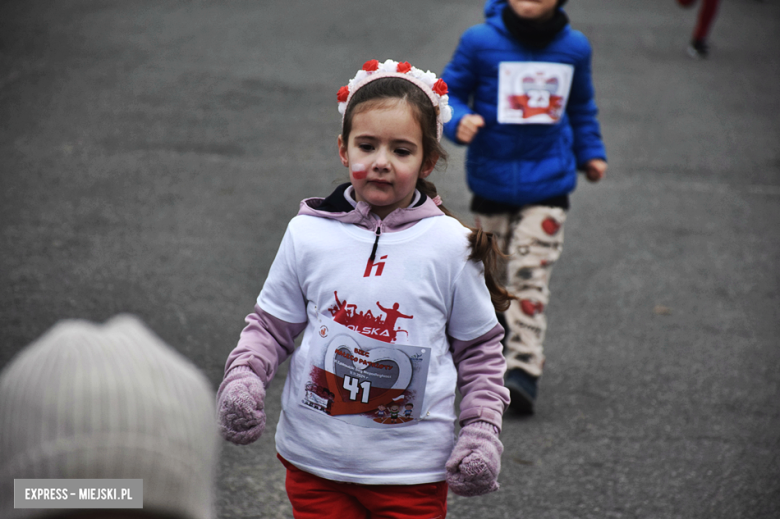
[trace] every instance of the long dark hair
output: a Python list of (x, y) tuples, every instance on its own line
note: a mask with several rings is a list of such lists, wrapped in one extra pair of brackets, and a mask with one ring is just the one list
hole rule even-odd
[[(438, 165), (446, 162), (447, 154), (437, 138), (437, 111), (426, 94), (421, 89), (411, 82), (401, 78), (390, 77), (375, 80), (363, 86), (354, 93), (345, 112), (341, 134), (343, 142), (348, 142), (354, 116), (389, 100), (398, 99), (406, 101), (410, 107), (422, 130), (423, 142), (423, 165), (434, 162)], [(457, 220), (463, 225), (471, 230), (469, 240), (471, 251), (469, 259), (483, 262), (485, 281), (491, 295), (491, 299), (496, 311), (504, 311), (509, 307), (511, 300), (516, 299), (498, 282), (500, 264), (499, 259), (505, 257), (494, 235), (477, 228), (467, 226), (442, 204), (439, 208), (444, 214)], [(416, 187), (420, 192), (433, 199), (437, 196), (436, 186), (426, 179), (418, 178)]]

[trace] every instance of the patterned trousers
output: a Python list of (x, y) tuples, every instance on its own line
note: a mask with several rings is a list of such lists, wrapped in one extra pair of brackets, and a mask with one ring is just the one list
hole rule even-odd
[(504, 343), (507, 369), (519, 368), (536, 377), (541, 376), (544, 363), (543, 343), (547, 327), (545, 312), (550, 297), (549, 282), (552, 268), (561, 254), (563, 242), (563, 228), (567, 214), (562, 208), (530, 205), (515, 213), (488, 215), (474, 214), (477, 226), (496, 235), (503, 250), (508, 256), (505, 266), (505, 286), (519, 300), (514, 300), (504, 315), (507, 327)]

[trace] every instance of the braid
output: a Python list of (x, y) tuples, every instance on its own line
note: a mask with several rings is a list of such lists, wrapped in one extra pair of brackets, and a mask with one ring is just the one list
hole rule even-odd
[(501, 250), (497, 240), (493, 234), (482, 230), (481, 228), (471, 228), (472, 231), (469, 237), (469, 241), (472, 249), (469, 259), (482, 261), (485, 273), (485, 281), (491, 295), (491, 299), (496, 311), (502, 312), (508, 309), (512, 300), (517, 298), (508, 292), (498, 281), (499, 259), (505, 259), (506, 255)]
[[(447, 216), (454, 218), (471, 231), (469, 238), (471, 250), (469, 260), (479, 261), (483, 262), (485, 281), (490, 293), (492, 302), (496, 311), (503, 312), (509, 307), (511, 300), (517, 298), (510, 294), (499, 282), (499, 259), (505, 259), (506, 255), (502, 251), (494, 235), (479, 228), (467, 226), (442, 204), (437, 207)], [(433, 183), (422, 178), (418, 178), (416, 188), (422, 193), (432, 199), (437, 196), (437, 189)]]
[[(427, 180), (422, 178), (418, 178), (416, 186), (416, 189), (430, 198), (433, 199), (438, 195), (436, 186), (431, 182)], [(438, 206), (441, 211), (447, 216), (458, 219), (455, 215), (442, 204)]]

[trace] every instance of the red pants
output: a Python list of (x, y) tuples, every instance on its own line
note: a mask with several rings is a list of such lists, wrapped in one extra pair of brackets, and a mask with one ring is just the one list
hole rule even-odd
[[(702, 0), (702, 4), (699, 12), (696, 26), (694, 30), (693, 39), (696, 40), (706, 40), (709, 30), (717, 12), (719, 0)], [(694, 4), (697, 0), (676, 0), (681, 6), (688, 7)]]
[(446, 515), (448, 486), (445, 481), (434, 483), (415, 485), (366, 485), (345, 483), (327, 480), (301, 470), (277, 455), (287, 469), (286, 484), (287, 493), (293, 508), (294, 519), (444, 519)]

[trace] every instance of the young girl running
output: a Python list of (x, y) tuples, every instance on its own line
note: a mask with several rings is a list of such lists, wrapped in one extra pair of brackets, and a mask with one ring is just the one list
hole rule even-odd
[[(440, 144), (443, 124), (451, 115), (444, 81), (404, 63), (370, 60), (338, 94), (339, 111), (344, 115), (338, 145), (340, 160), (348, 168), (351, 182), (340, 186), (327, 198), (307, 198), (289, 225), (256, 304), (227, 363), (218, 398), (220, 428), (225, 439), (241, 445), (258, 440), (265, 426), (264, 391), (282, 361), (292, 356), (275, 438), (278, 455), (287, 470), (286, 486), (295, 518), (349, 518), (445, 517), (447, 488), (460, 495), (475, 496), (497, 490), (502, 446), (498, 436), (509, 397), (503, 385), (502, 327), (497, 323), (495, 310), (507, 308), (510, 296), (494, 280), (498, 250), (490, 234), (466, 228), (444, 208), (433, 184), (425, 180), (445, 153)], [(463, 396), (458, 417), (454, 410), (456, 387)], [(304, 331), (301, 346), (295, 350), (294, 339)], [(456, 443), (454, 431), (456, 419), (462, 427)]]

